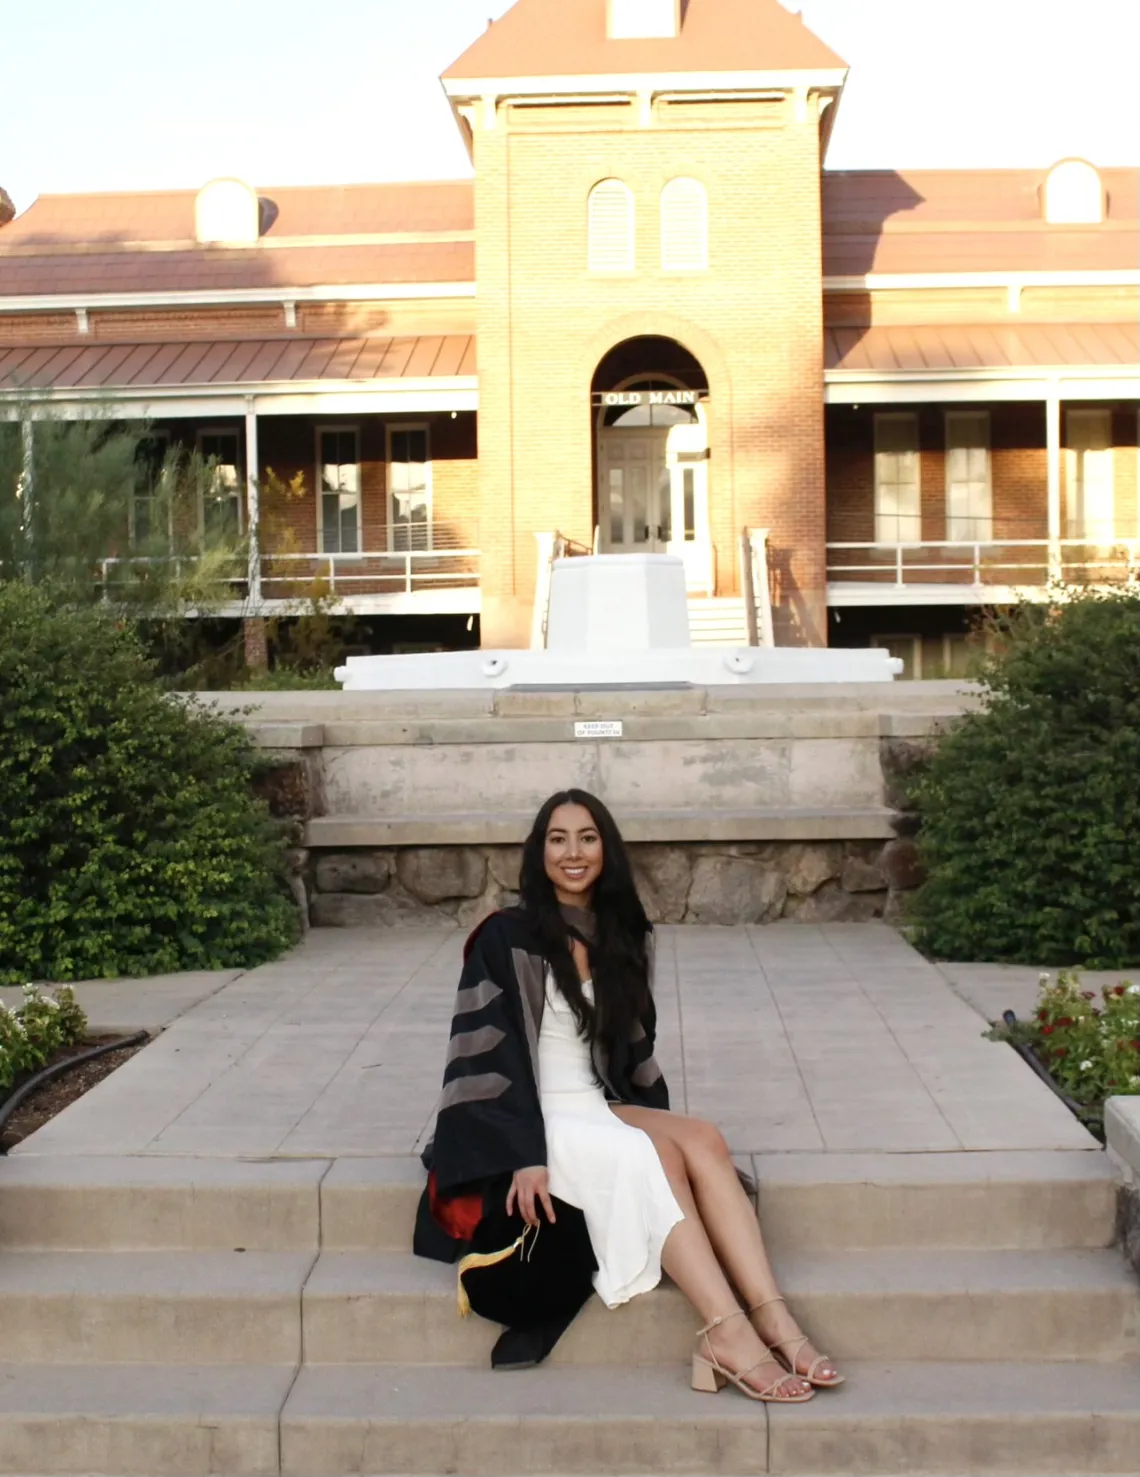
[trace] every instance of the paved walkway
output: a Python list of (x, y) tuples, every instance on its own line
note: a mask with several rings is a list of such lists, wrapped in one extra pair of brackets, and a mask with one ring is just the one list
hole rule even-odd
[[(1093, 1148), (1095, 1143), (1011, 1051), (983, 1040), (984, 1018), (958, 991), (973, 992), (987, 1014), (1005, 984), (993, 971), (973, 978), (931, 965), (886, 925), (779, 925), (757, 928), (664, 927), (659, 932), (660, 1055), (677, 1108), (718, 1121), (737, 1153), (898, 1153)], [(284, 960), (250, 972), (85, 985), (80, 994), (101, 1026), (170, 1023), (156, 1042), (16, 1150), (17, 1154), (179, 1155), (227, 1158), (406, 1156), (421, 1146), (431, 1128), (462, 943), (456, 933), (409, 931), (316, 931)], [(1015, 976), (1024, 993), (1035, 972)]]

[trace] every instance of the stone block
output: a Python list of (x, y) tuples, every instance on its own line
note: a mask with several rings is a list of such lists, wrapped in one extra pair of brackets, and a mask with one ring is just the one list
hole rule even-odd
[(397, 861), (397, 874), (404, 888), (416, 899), (423, 903), (434, 904), (453, 899), (478, 898), (484, 890), (487, 874), (487, 862), (483, 854), (470, 848), (440, 847), (436, 848), (413, 848), (399, 854)]
[(939, 740), (937, 735), (909, 737), (889, 736), (880, 740), (880, 760), (885, 788), (886, 804), (903, 811), (910, 806), (913, 787), (923, 774), (937, 750)]
[(312, 901), (309, 913), (314, 927), (355, 928), (409, 926), (418, 927), (431, 926), (454, 927), (455, 921), (449, 914), (427, 908), (406, 894), (391, 891), (378, 895), (346, 894), (317, 894)]
[(369, 895), (381, 893), (387, 889), (393, 872), (393, 860), (390, 854), (380, 851), (363, 851), (344, 854), (336, 853), (320, 857), (316, 867), (316, 885), (319, 893), (351, 893)]
[(836, 877), (839, 873), (841, 865), (841, 852), (838, 845), (823, 843), (819, 844), (793, 844), (784, 851), (782, 861), (788, 892), (795, 896), (808, 896), (815, 893), (824, 883)]
[(818, 924), (837, 922), (865, 922), (882, 916), (886, 900), (886, 892), (875, 893), (869, 892), (849, 893), (837, 882), (832, 881), (825, 884), (811, 896), (789, 898), (785, 915), (802, 923)]
[(843, 862), (840, 880), (842, 888), (849, 893), (875, 892), (884, 890), (887, 886), (887, 880), (881, 864), (882, 848), (849, 847)]
[(692, 878), (691, 863), (684, 847), (640, 845), (630, 848), (635, 880), (650, 920), (655, 923), (677, 923), (684, 919)]
[(764, 860), (745, 857), (701, 856), (694, 863), (685, 921), (708, 924), (730, 925), (769, 922), (781, 917), (787, 895), (787, 885), (783, 875)]
[(501, 888), (512, 892), (518, 890), (522, 855), (522, 846), (489, 847), (487, 854), (488, 871), (493, 882)]
[(896, 891), (910, 891), (920, 886), (925, 879), (926, 874), (915, 841), (907, 837), (899, 837), (885, 845), (882, 855), (882, 869), (889, 887)]

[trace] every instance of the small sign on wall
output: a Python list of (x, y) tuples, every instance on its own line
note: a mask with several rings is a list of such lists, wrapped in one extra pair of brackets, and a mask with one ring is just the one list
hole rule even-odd
[(621, 738), (623, 734), (623, 721), (577, 721), (575, 725), (575, 739), (590, 739)]

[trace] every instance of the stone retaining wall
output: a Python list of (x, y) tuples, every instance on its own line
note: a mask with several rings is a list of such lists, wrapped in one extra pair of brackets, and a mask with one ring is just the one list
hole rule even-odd
[[(916, 849), (909, 836), (884, 842), (848, 842), (727, 844), (705, 843), (631, 844), (629, 849), (639, 890), (652, 922), (739, 925), (789, 919), (812, 923), (901, 918), (905, 897), (922, 880)], [(467, 928), (491, 911), (516, 900), (521, 849), (514, 846), (361, 848), (345, 853), (311, 853), (300, 863), (311, 895), (310, 914), (313, 925), (343, 927), (437, 924)]]

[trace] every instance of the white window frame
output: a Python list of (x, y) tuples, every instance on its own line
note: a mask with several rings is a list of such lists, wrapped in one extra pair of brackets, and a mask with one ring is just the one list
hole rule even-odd
[[(874, 494), (875, 542), (883, 544), (922, 543), (922, 466), (919, 418), (917, 412), (892, 412), (874, 413)], [(880, 447), (880, 432), (887, 424), (908, 425), (912, 428), (912, 452), (915, 458), (914, 511), (889, 513), (883, 510), (883, 491), (888, 484), (882, 479), (880, 457), (895, 454), (894, 449)], [(904, 520), (912, 520), (915, 524), (913, 539), (900, 537), (900, 528)], [(894, 523), (894, 536), (886, 537), (888, 523)]]
[[(944, 436), (946, 541), (953, 543), (988, 543), (993, 541), (993, 487), (992, 420), (989, 410), (946, 410), (945, 415)], [(961, 514), (953, 512), (951, 505), (951, 493), (954, 485), (951, 474), (952, 453), (954, 449), (951, 426), (969, 421), (981, 422), (984, 427), (985, 479), (986, 511), (982, 514), (973, 513)], [(988, 524), (988, 531), (982, 536), (975, 531), (966, 536), (953, 527), (955, 521)]]
[[(246, 492), (241, 429), (227, 425), (205, 425), (199, 427), (196, 434), (196, 448), (199, 456), (204, 459), (207, 455), (202, 446), (205, 439), (212, 436), (233, 438), (235, 446), (235, 466), (237, 477), (234, 499), (237, 505), (237, 533), (240, 538), (244, 534), (246, 518)], [(198, 514), (199, 536), (205, 538), (205, 490), (199, 489)]]
[[(1113, 415), (1111, 409), (1103, 407), (1074, 407), (1066, 410), (1067, 514), (1067, 537), (1100, 547), (1112, 546), (1115, 542), (1116, 508), (1115, 459), (1113, 440)], [(1086, 505), (1082, 456), (1104, 450), (1108, 472), (1108, 497), (1109, 511), (1103, 528), (1093, 527)], [(1101, 425), (1105, 431), (1103, 448), (1077, 444), (1077, 428)]]
[[(364, 553), (363, 532), (363, 511), (364, 493), (360, 430), (358, 424), (330, 423), (320, 423), (315, 428), (316, 547), (318, 553), (347, 558), (359, 557)], [(325, 464), (323, 456), (322, 439), (324, 434), (351, 434), (354, 441), (355, 458), (353, 463), (357, 468), (358, 486), (356, 512), (356, 551), (326, 550), (324, 544), (324, 527), (323, 504), (325, 493), (323, 485), (323, 468)]]
[[(622, 179), (611, 176), (595, 182), (589, 193), (587, 201), (587, 228), (588, 232), (587, 253), (588, 269), (590, 273), (599, 275), (616, 274), (620, 275), (634, 272), (636, 265), (636, 210), (634, 192)], [(622, 192), (626, 211), (624, 253), (621, 260), (600, 260), (601, 244), (596, 233), (595, 222), (595, 202), (601, 190), (614, 186)]]
[[(662, 189), (659, 204), (661, 259), (662, 271), (688, 274), (707, 271), (709, 267), (709, 205), (707, 188), (701, 181), (691, 176), (680, 176), (668, 181)], [(699, 198), (699, 213), (697, 250), (692, 252), (689, 260), (670, 260), (670, 248), (676, 246), (677, 242), (667, 222), (667, 212), (670, 206), (670, 193), (676, 194), (682, 189), (692, 189)], [(684, 247), (693, 243), (685, 242)]]
[[(167, 428), (149, 431), (143, 439), (161, 444), (163, 448), (162, 461), (164, 462), (169, 453), (171, 444), (171, 433)], [(136, 546), (137, 540), (136, 519), (138, 502), (142, 500), (136, 490), (132, 495), (130, 503), (129, 520), (129, 543), (132, 549)], [(154, 495), (153, 490), (147, 500), (153, 503)], [(171, 534), (168, 528), (168, 540)]]
[(426, 447), (425, 470), (425, 496), (427, 511), (425, 551), (434, 550), (434, 500), (431, 425), (427, 420), (402, 422), (391, 422), (386, 425), (385, 479), (386, 485), (386, 515), (388, 547), (391, 552), (408, 552), (396, 548), (396, 527), (394, 493), (392, 485), (392, 444), (394, 436), (402, 432), (424, 432)]

